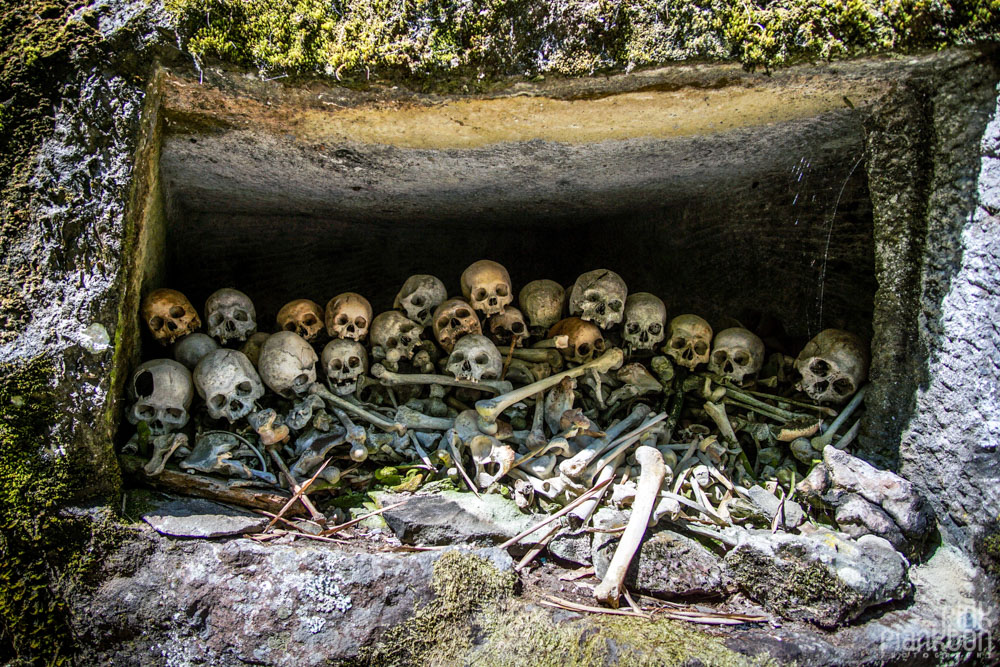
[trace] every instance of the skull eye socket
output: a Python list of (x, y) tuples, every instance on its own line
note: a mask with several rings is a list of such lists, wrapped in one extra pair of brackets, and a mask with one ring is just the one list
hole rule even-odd
[(592, 302), (597, 302), (601, 301), (600, 296), (597, 292), (593, 291), (585, 292), (585, 300)]
[(155, 415), (155, 410), (151, 406), (144, 404), (136, 406), (136, 412), (139, 417), (145, 420), (151, 420)]
[(662, 326), (658, 323), (652, 323), (648, 328), (649, 333), (653, 335), (659, 335), (662, 330)]
[(442, 330), (448, 327), (449, 319), (446, 315), (438, 320), (436, 325), (438, 329)]
[(182, 418), (184, 414), (183, 410), (176, 408), (167, 408), (166, 413), (171, 417), (178, 420)]
[(342, 313), (337, 316), (335, 321), (337, 325), (342, 326), (348, 324), (348, 315)]
[(303, 319), (304, 325), (308, 326), (312, 326), (317, 323), (317, 319), (311, 314), (307, 314)]
[(481, 301), (487, 298), (487, 291), (483, 288), (477, 288), (473, 293), (473, 299), (477, 301)]
[(411, 305), (413, 305), (419, 308), (419, 307), (423, 306), (424, 302), (424, 298), (419, 295), (413, 295), (410, 300)]
[(507, 285), (503, 283), (501, 283), (496, 286), (495, 292), (498, 297), (504, 297), (508, 296), (509, 292)]
[(626, 331), (630, 334), (636, 334), (639, 332), (640, 328), (638, 324), (634, 322), (629, 322), (626, 326)]
[(361, 366), (361, 362), (360, 358), (356, 356), (353, 356), (348, 359), (348, 366), (355, 369)]
[(218, 327), (223, 321), (223, 317), (221, 313), (217, 312), (213, 312), (209, 317), (209, 322), (210, 326), (214, 327)]
[(465, 354), (461, 352), (453, 352), (451, 356), (451, 363), (461, 363), (465, 361)]
[(390, 348), (394, 348), (398, 345), (398, 341), (396, 337), (389, 337), (386, 342), (386, 346)]
[(216, 394), (211, 398), (209, 402), (212, 407), (218, 410), (220, 410), (224, 408), (227, 402), (227, 400), (225, 396), (221, 394)]
[(840, 396), (846, 396), (850, 394), (855, 390), (852, 382), (846, 378), (840, 378), (833, 382), (833, 391)]
[(703, 341), (699, 341), (694, 344), (694, 350), (696, 354), (700, 355), (704, 355), (708, 350), (708, 345)]
[(669, 344), (672, 349), (679, 350), (683, 349), (685, 347), (686, 343), (684, 339), (680, 337), (675, 337), (670, 340)]
[(286, 322), (284, 326), (284, 330), (289, 331), (295, 331), (296, 327), (295, 323), (290, 320)]
[(519, 322), (514, 322), (511, 326), (511, 331), (516, 334), (520, 335), (524, 333), (525, 327), (523, 323)]
[(624, 304), (619, 300), (612, 300), (608, 305), (609, 309), (615, 312), (620, 312)]
[(243, 381), (238, 383), (235, 387), (236, 393), (242, 396), (247, 396), (251, 394), (253, 388), (251, 383), (248, 381)]
[(186, 312), (184, 308), (180, 306), (175, 305), (170, 308), (169, 313), (171, 317), (176, 318), (182, 318)]
[(149, 323), (151, 328), (155, 331), (159, 331), (163, 326), (164, 321), (160, 316), (155, 316), (150, 319)]
[(301, 374), (295, 378), (292, 383), (294, 387), (298, 388), (308, 384), (309, 378), (307, 374)]
[(602, 351), (605, 347), (605, 343), (602, 337), (594, 341), (594, 347), (595, 351)]
[(247, 312), (241, 309), (236, 309), (233, 314), (233, 319), (240, 322), (245, 322), (249, 321), (249, 316)]
[(723, 350), (718, 350), (713, 354), (712, 358), (715, 364), (719, 366), (723, 365), (727, 362), (728, 358), (728, 353)]
[(591, 347), (589, 343), (581, 343), (577, 348), (577, 354), (580, 356), (585, 356), (591, 351)]
[(740, 366), (744, 366), (749, 365), (750, 359), (748, 354), (742, 351), (738, 351), (733, 355), (733, 359), (734, 363)]
[(489, 361), (489, 357), (485, 354), (479, 354), (474, 359), (475, 363), (479, 365), (486, 365)]
[(335, 359), (331, 361), (330, 366), (329, 366), (331, 370), (339, 372), (343, 366), (343, 362), (339, 359)]
[(811, 363), (809, 369), (815, 375), (821, 377), (826, 377), (830, 371), (830, 367), (829, 363), (821, 359), (817, 359)]
[(461, 308), (456, 312), (456, 316), (461, 319), (465, 319), (471, 317), (471, 312), (467, 309)]
[(355, 326), (360, 329), (364, 329), (367, 325), (367, 320), (363, 317), (359, 317), (355, 319)]

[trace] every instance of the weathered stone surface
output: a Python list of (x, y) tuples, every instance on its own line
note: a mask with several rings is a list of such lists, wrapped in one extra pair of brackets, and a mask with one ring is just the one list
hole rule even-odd
[(759, 510), (769, 519), (773, 521), (779, 510), (783, 510), (784, 518), (782, 525), (785, 529), (791, 529), (800, 525), (806, 519), (801, 505), (794, 501), (786, 499), (783, 508), (781, 500), (771, 493), (757, 484), (748, 489), (749, 498)]
[(214, 538), (235, 535), (260, 532), (267, 526), (270, 518), (231, 506), (202, 499), (171, 496), (143, 515), (142, 519), (161, 535), (190, 538)]
[[(461, 544), (487, 546), (500, 543), (514, 536), (538, 522), (538, 518), (521, 513), (514, 502), (495, 494), (483, 494), (478, 498), (470, 493), (444, 492), (438, 494), (413, 496), (405, 505), (385, 512), (381, 515), (400, 540), (407, 544), (439, 545), (450, 544)], [(525, 537), (524, 543), (541, 537), (542, 530)], [(387, 495), (382, 502), (386, 505), (396, 502)]]
[(812, 622), (822, 627), (833, 628), (856, 619), (868, 608), (906, 598), (912, 589), (907, 576), (908, 562), (887, 542), (870, 534), (853, 541), (845, 535), (823, 530), (806, 536), (777, 532), (750, 530), (743, 535), (740, 543), (726, 555), (725, 562), (734, 579), (743, 591), (772, 611), (788, 618)]
[[(348, 552), (321, 543), (300, 541), (290, 544), (260, 544), (247, 539), (174, 541), (152, 535), (143, 536), (151, 542), (147, 555), (131, 571), (119, 572), (103, 583), (74, 615), (74, 629), (86, 664), (113, 664), (318, 665), (348, 658), (382, 631), (411, 617), (416, 604), (430, 600), (432, 568), (441, 551), (408, 554)], [(510, 556), (499, 550), (478, 551), (500, 568), (512, 567)]]
[(563, 529), (552, 538), (547, 547), (548, 552), (560, 562), (584, 566), (592, 565), (592, 533), (582, 530)]
[(853, 537), (870, 534), (884, 538), (896, 548), (901, 550), (906, 548), (906, 540), (896, 524), (892, 520), (880, 507), (869, 502), (856, 494), (848, 494), (841, 504), (836, 509), (834, 517), (838, 527), (841, 531)]

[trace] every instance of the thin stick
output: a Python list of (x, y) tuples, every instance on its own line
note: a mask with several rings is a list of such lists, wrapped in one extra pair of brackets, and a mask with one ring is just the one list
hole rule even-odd
[(560, 530), (560, 526), (553, 526), (550, 531), (545, 534), (527, 553), (515, 566), (514, 570), (518, 572), (525, 568), (539, 554), (546, 549), (548, 544)]
[(323, 531), (319, 536), (326, 537), (343, 529), (357, 524), (369, 518), (380, 514), (388, 510), (396, 508), (407, 503), (410, 499), (408, 498), (396, 504), (375, 510), (357, 518), (338, 525)]
[(481, 499), (481, 497), (472, 481), (469, 477), (464, 469), (464, 466), (459, 453), (453, 441), (449, 441), (448, 444), (454, 458), (457, 469), (468, 487), (477, 498)]
[[(324, 515), (318, 511), (299, 484), (275, 449), (268, 447), (267, 451), (274, 461), (279, 470), (286, 478), (291, 490), (294, 494), (293, 499), (298, 497), (313, 519), (324, 524), (326, 520)], [(327, 460), (316, 473), (317, 475), (329, 463), (330, 459)]]
[(515, 544), (528, 535), (556, 520), (569, 512), (588, 498), (597, 493), (611, 483), (613, 477), (603, 482), (599, 483), (589, 490), (581, 495), (557, 512), (546, 519), (512, 538), (500, 545), (499, 548), (505, 549)]
[[(265, 532), (271, 528), (279, 519), (281, 519), (288, 510), (296, 501), (300, 499), (308, 488), (325, 468), (330, 463), (331, 459), (327, 458), (312, 477), (296, 489), (292, 497), (278, 513), (269, 523), (265, 529)], [(289, 473), (288, 475), (294, 483), (294, 480)], [(273, 454), (277, 457), (273, 450), (269, 450)], [(311, 511), (316, 510), (313, 507)]]
[(506, 358), (504, 362), (500, 379), (505, 380), (509, 366), (513, 357), (513, 353), (517, 343), (520, 339), (520, 336), (515, 334), (512, 337), (511, 343)]

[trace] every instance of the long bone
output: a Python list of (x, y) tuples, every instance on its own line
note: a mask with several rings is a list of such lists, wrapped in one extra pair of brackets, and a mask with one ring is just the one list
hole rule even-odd
[(737, 446), (738, 442), (736, 434), (727, 416), (724, 406), (717, 403), (707, 402), (702, 406), (705, 412), (714, 421), (723, 437), (730, 446)]
[(617, 608), (627, 570), (631, 561), (635, 554), (646, 531), (650, 516), (657, 501), (666, 472), (666, 468), (660, 452), (653, 447), (641, 446), (636, 451), (636, 459), (641, 467), (636, 493), (632, 506), (631, 515), (603, 579), (594, 590), (595, 599), (603, 605)]
[(352, 461), (359, 463), (365, 461), (369, 455), (365, 445), (367, 438), (367, 433), (364, 428), (354, 423), (346, 412), (336, 407), (330, 407), (346, 430), (345, 440), (350, 444), (350, 448), (349, 455)]
[(392, 387), (410, 385), (427, 385), (436, 384), (444, 386), (451, 386), (483, 391), (489, 391), (495, 394), (501, 394), (511, 391), (512, 387), (510, 382), (499, 380), (483, 380), (476, 382), (461, 380), (448, 376), (432, 374), (401, 374), (390, 371), (381, 364), (374, 364), (371, 369), (371, 375), (377, 379), (383, 386)]
[(569, 339), (568, 335), (558, 335), (553, 337), (541, 340), (533, 344), (531, 349), (554, 349), (559, 350), (569, 348)]
[(611, 443), (608, 450), (604, 453), (583, 472), (582, 481), (586, 484), (592, 484), (595, 477), (604, 466), (614, 465), (625, 453), (630, 448), (641, 438), (643, 434), (658, 423), (667, 418), (667, 413), (660, 413), (649, 417), (637, 428), (628, 434)]
[(839, 429), (859, 406), (863, 400), (867, 390), (867, 384), (859, 389), (855, 395), (822, 435), (812, 438), (810, 442), (814, 449), (821, 452), (825, 447), (833, 442), (833, 437)]
[(404, 405), (397, 408), (396, 417), (396, 424), (402, 424), (406, 429), (425, 430), (436, 430), (445, 431), (454, 427), (455, 423), (454, 419), (431, 417)]
[(406, 430), (406, 425), (391, 422), (361, 407), (333, 394), (321, 384), (313, 383), (309, 389), (310, 393), (318, 395), (332, 407), (337, 407), (362, 418), (385, 431), (391, 431), (405, 436)]
[(617, 423), (608, 428), (604, 437), (594, 440), (575, 455), (559, 464), (560, 472), (573, 479), (577, 478), (593, 460), (607, 449), (614, 440), (627, 430), (639, 423), (649, 415), (651, 408), (644, 404), (637, 404), (629, 415)]
[(604, 353), (601, 357), (571, 369), (558, 373), (538, 382), (520, 388), (494, 398), (477, 401), (476, 408), (479, 415), (479, 423), (480, 429), (487, 433), (496, 433), (496, 420), (503, 411), (516, 403), (557, 385), (565, 378), (574, 378), (579, 377), (594, 367), (600, 372), (605, 372), (620, 367), (624, 359), (623, 352), (616, 347)]
[(545, 363), (551, 366), (557, 370), (563, 366), (563, 357), (556, 349), (550, 348), (516, 348), (512, 353), (513, 358), (533, 363)]

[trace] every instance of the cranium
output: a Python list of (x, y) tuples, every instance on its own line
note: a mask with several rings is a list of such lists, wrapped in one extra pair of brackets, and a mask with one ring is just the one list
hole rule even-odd
[(447, 291), (442, 281), (434, 276), (425, 274), (418, 274), (409, 277), (404, 283), (395, 299), (393, 307), (397, 309), (402, 309), (410, 319), (425, 327), (431, 323), (433, 314), (436, 308), (447, 299)]
[[(516, 455), (512, 448), (499, 442), (495, 437), (479, 434), (469, 439), (466, 443), (468, 447), (476, 469), (475, 482), (484, 489), (503, 477), (511, 470), (516, 459)], [(497, 465), (497, 470), (496, 474), (491, 474), (486, 467), (488, 465)]]
[(533, 333), (539, 334), (547, 330), (562, 318), (563, 308), (565, 297), (565, 291), (561, 285), (551, 280), (535, 280), (524, 286), (519, 295), (519, 305), (527, 319)]
[(134, 402), (128, 412), (127, 417), (130, 423), (137, 424), (142, 421), (147, 423), (153, 435), (161, 435), (175, 431), (185, 426), (189, 419), (189, 408), (194, 395), (194, 388), (190, 371), (179, 362), (169, 359), (156, 359), (141, 364), (135, 371), (129, 384), (129, 393)]
[(373, 310), (367, 299), (359, 294), (349, 292), (335, 296), (326, 304), (325, 321), (328, 334), (333, 338), (340, 338), (363, 341), (368, 334), (372, 321)]
[(828, 329), (821, 332), (804, 347), (795, 362), (795, 367), (802, 376), (799, 388), (817, 402), (844, 403), (855, 393), (867, 376), (869, 364), (869, 353), (867, 347), (859, 337), (849, 332), (835, 329)]
[(261, 379), (269, 388), (285, 398), (294, 398), (305, 393), (316, 380), (316, 363), (319, 359), (312, 347), (298, 334), (288, 331), (281, 331), (270, 336), (262, 345), (258, 365)]
[(151, 292), (143, 300), (141, 309), (143, 318), (155, 339), (162, 345), (170, 344), (181, 337), (193, 332), (201, 326), (201, 322), (195, 309), (185, 295), (176, 290), (161, 288)]
[(622, 321), (627, 292), (627, 287), (623, 279), (615, 272), (604, 269), (585, 272), (575, 282), (570, 293), (569, 307), (570, 315), (577, 316), (585, 320), (594, 322), (604, 330)]
[(651, 350), (665, 338), (666, 310), (664, 303), (659, 297), (647, 292), (629, 294), (625, 302), (624, 325), (623, 339), (634, 350)]
[(449, 353), (453, 350), (456, 343), (461, 337), (470, 334), (482, 334), (482, 329), (478, 317), (469, 303), (459, 298), (453, 298), (442, 303), (436, 310), (433, 316), (433, 328), (435, 337), (442, 348)]
[(503, 358), (493, 342), (481, 334), (471, 334), (463, 337), (456, 344), (447, 362), (446, 371), (460, 380), (466, 380), (476, 382), (485, 379), (499, 379), (502, 372)]
[(395, 364), (402, 359), (411, 359), (420, 342), (420, 336), (424, 328), (397, 311), (386, 311), (375, 317), (371, 326), (371, 333), (373, 352), (375, 347), (380, 347), (385, 360), (391, 364)]
[(240, 350), (244, 353), (255, 367), (258, 366), (261, 348), (266, 340), (272, 335), (265, 332), (257, 332), (249, 337)]
[(684, 314), (672, 319), (669, 326), (670, 337), (663, 351), (678, 364), (692, 370), (698, 365), (708, 362), (710, 356), (711, 342), (713, 333), (710, 325), (701, 317), (691, 314)]
[(513, 301), (512, 285), (508, 272), (503, 266), (490, 260), (479, 260), (468, 267), (461, 275), (461, 288), (464, 296), (475, 309), (487, 316), (493, 315), (503, 312), (504, 308)]
[(368, 359), (367, 354), (362, 344), (356, 341), (340, 339), (334, 339), (325, 346), (322, 355), (322, 364), (326, 374), (330, 388), (336, 394), (342, 396), (352, 394), (356, 391), (359, 378), (368, 371)]
[(250, 361), (242, 352), (228, 349), (219, 349), (210, 353), (199, 362), (194, 371), (194, 383), (199, 394), (205, 401), (209, 415), (215, 419), (226, 418), (231, 424), (247, 415), (254, 409), (254, 403), (264, 395), (264, 388), (260, 377)]
[(317, 343), (324, 330), (324, 313), (320, 306), (313, 301), (306, 299), (298, 299), (285, 304), (279, 311), (277, 315), (277, 323), (279, 328), (286, 331), (293, 331), (301, 336), (310, 343)]
[(762, 340), (755, 334), (746, 329), (737, 327), (723, 330), (714, 336), (713, 347), (708, 368), (712, 372), (732, 380), (737, 383), (741, 383), (749, 376), (755, 375), (763, 365), (765, 349)]
[(490, 338), (498, 345), (509, 347), (516, 338), (516, 347), (522, 347), (524, 338), (529, 333), (521, 311), (509, 305), (502, 313), (490, 317), (487, 323)]
[(569, 317), (560, 321), (549, 330), (548, 337), (563, 335), (568, 336), (569, 342), (568, 346), (560, 351), (566, 360), (576, 363), (585, 363), (591, 360), (595, 354), (603, 352), (605, 348), (605, 342), (599, 327), (578, 317)]
[(230, 340), (244, 341), (256, 331), (256, 313), (253, 303), (247, 295), (235, 289), (229, 288), (223, 288), (210, 295), (206, 302), (205, 312), (208, 325), (208, 333), (224, 345)]
[(194, 369), (198, 362), (209, 353), (219, 348), (219, 344), (207, 334), (195, 332), (187, 335), (176, 342), (173, 347), (173, 357), (190, 370)]

